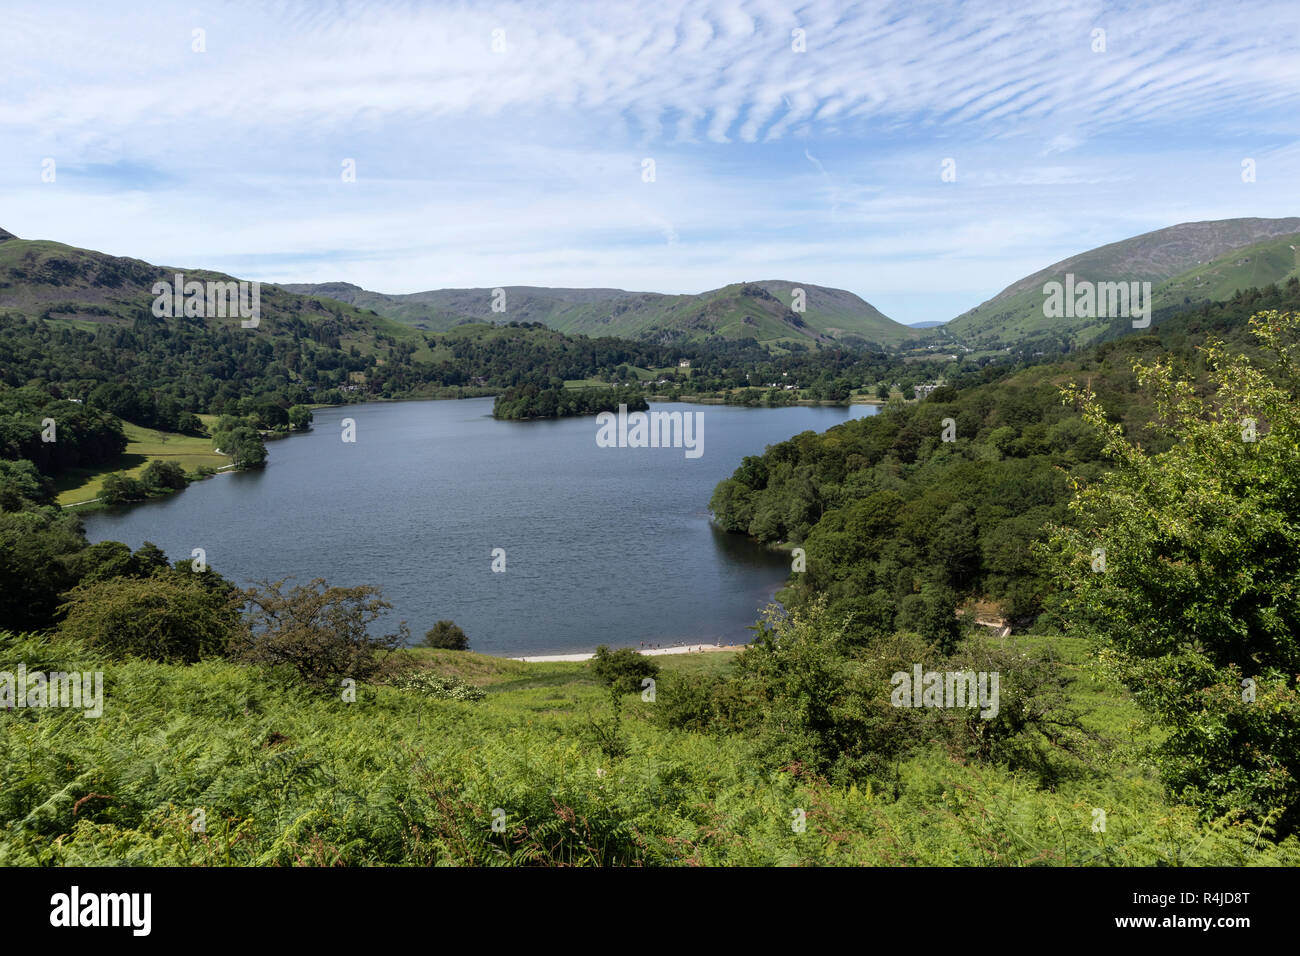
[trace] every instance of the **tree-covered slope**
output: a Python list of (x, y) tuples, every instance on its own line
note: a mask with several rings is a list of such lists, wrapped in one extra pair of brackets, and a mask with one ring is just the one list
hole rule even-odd
[[(1203, 819), (1247, 819), (1262, 832), (1282, 837), (1300, 831), (1300, 701), (1295, 528), (1300, 508), (1294, 477), (1300, 456), (1300, 370), (1292, 359), (1300, 332), (1300, 278), (1239, 294), (1226, 301), (1186, 309), (1146, 334), (1124, 336), (1056, 361), (1004, 372), (992, 367), (937, 390), (916, 406), (892, 402), (881, 415), (794, 437), (750, 458), (716, 489), (710, 506), (723, 529), (797, 547), (783, 601), (790, 618), (763, 629), (749, 660), (767, 689), (757, 727), (784, 758), (844, 779), (880, 774), (903, 729), (872, 691), (911, 662), (947, 657), (949, 669), (999, 671), (1013, 711), (1009, 725), (974, 723), (950, 750), (997, 753), (1001, 762), (1044, 770), (1080, 740), (1048, 659), (1035, 662), (1016, 648), (1018, 633), (1064, 633), (1101, 649), (1097, 670), (1122, 680), (1156, 732), (1140, 747), (1174, 799), (1196, 807)], [(1032, 735), (1035, 725), (1051, 746), (1035, 755), (1000, 734)], [(743, 682), (703, 695), (714, 712), (727, 707)], [(972, 636), (977, 622), (1009, 630), (983, 642)]]
[(1090, 385), (1114, 421), (1124, 423), (1130, 437), (1149, 449), (1167, 448), (1168, 435), (1149, 422), (1154, 408), (1136, 385), (1133, 360), (1157, 355), (1198, 369), (1197, 347), (1213, 336), (1225, 339), (1245, 355), (1257, 352), (1246, 326), (1251, 315), (1264, 310), (1300, 311), (1300, 279), (1281, 286), (1239, 293), (1228, 301), (1187, 308), (1142, 335), (1126, 335), (1049, 363), (1015, 367), (990, 366), (965, 373), (918, 404), (889, 403), (879, 415), (845, 423), (822, 434), (805, 432), (749, 458), (716, 489), (711, 507), (721, 527), (767, 542), (805, 545), (808, 572), (792, 576), (797, 595), (821, 594), (887, 627), (950, 619), (955, 605), (968, 600), (990, 599), (1021, 626), (1032, 624), (1045, 607), (1046, 579), (1029, 549), (1047, 523), (1064, 519), (1071, 478), (1092, 478), (1108, 465), (1099, 442), (1075, 408), (1061, 403), (1062, 386)]

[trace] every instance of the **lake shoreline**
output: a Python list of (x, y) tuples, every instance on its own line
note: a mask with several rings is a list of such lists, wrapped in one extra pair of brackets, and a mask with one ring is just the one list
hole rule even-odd
[[(633, 648), (642, 656), (652, 656), (699, 653), (735, 652), (743, 650), (748, 644), (694, 644), (659, 648)], [(594, 652), (575, 653), (510, 657), (505, 659), (531, 663), (581, 662), (595, 658)]]

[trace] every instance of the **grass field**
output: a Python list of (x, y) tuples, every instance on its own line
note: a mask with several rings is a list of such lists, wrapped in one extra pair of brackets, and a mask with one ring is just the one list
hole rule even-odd
[[(55, 480), (59, 504), (67, 506), (91, 501), (98, 497), (104, 477), (113, 472), (122, 472), (137, 478), (151, 460), (175, 461), (191, 474), (203, 465), (218, 469), (230, 464), (229, 457), (214, 452), (212, 440), (207, 437), (196, 437), (150, 429), (124, 422), (129, 444), (123, 454), (99, 467), (71, 469), (60, 474)], [(200, 415), (206, 426), (212, 426), (217, 416)]]
[[(549, 713), (554, 714), (574, 713), (584, 708), (602, 707), (608, 699), (608, 694), (592, 677), (586, 663), (564, 662), (531, 663), (464, 652), (416, 648), (409, 652), (427, 663), (437, 673), (456, 676), (485, 688), (491, 701), (504, 712), (523, 714)], [(654, 658), (666, 673), (688, 675), (719, 675), (729, 667), (739, 649), (695, 654), (662, 655)]]
[[(629, 369), (636, 377), (641, 382), (656, 380), (665, 373), (678, 371), (677, 367), (666, 367), (655, 369), (650, 369), (630, 366)], [(610, 383), (601, 379), (591, 378), (571, 380), (565, 380), (565, 388), (609, 387)]]
[(598, 379), (590, 378), (575, 380), (565, 380), (565, 388), (577, 389), (597, 387), (601, 387), (606, 388), (610, 387), (610, 383)]

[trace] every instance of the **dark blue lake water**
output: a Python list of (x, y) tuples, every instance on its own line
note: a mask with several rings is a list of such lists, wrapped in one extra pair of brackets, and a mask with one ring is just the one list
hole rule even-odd
[[(201, 546), (211, 566), (238, 584), (291, 576), (303, 583), (320, 576), (337, 585), (381, 585), (393, 625), (405, 618), (417, 640), (439, 619), (452, 619), (468, 633), (473, 651), (508, 656), (589, 651), (599, 644), (746, 642), (756, 615), (787, 577), (789, 560), (712, 527), (707, 508), (714, 487), (748, 455), (805, 430), (820, 430), (875, 411), (873, 406), (762, 409), (657, 403), (651, 409), (702, 415), (703, 454), (689, 459), (682, 448), (597, 447), (595, 417), (509, 424), (491, 419), (491, 399), (367, 404), (318, 410), (312, 431), (270, 444), (266, 469), (198, 482), (176, 496), (84, 519), (90, 540), (122, 540), (135, 549), (149, 539), (176, 561)], [(355, 420), (356, 443), (340, 440), (344, 418)], [(492, 572), (493, 550), (505, 550), (505, 573)]]

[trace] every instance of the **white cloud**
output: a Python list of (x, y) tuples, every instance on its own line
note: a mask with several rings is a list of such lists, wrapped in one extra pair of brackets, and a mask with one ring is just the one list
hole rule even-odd
[[(863, 295), (971, 295), (974, 303), (1057, 257), (1181, 219), (1296, 214), (1292, 185), (1300, 171), (1300, 13), (1292, 0), (1262, 0), (1222, 13), (1181, 3), (1060, 5), (1048, 0), (998, 7), (933, 3), (855, 9), (821, 0), (792, 7), (769, 0), (638, 0), (620, 4), (522, 3), (355, 4), (272, 7), (250, 2), (163, 11), (115, 4), (63, 8), (20, 0), (7, 4), (0, 91), (0, 227), (173, 264), (245, 269), (252, 278), (343, 279), (391, 292), (470, 284), (614, 285), (685, 292), (768, 275), (847, 287)], [(1237, 175), (1242, 155), (1259, 159), (1259, 182), (1245, 188)], [(39, 184), (39, 162), (56, 156), (62, 171), (57, 185)], [(958, 182), (940, 183), (939, 162), (956, 157)], [(356, 158), (358, 183), (340, 183), (339, 163)], [(657, 182), (640, 182), (640, 160), (656, 158)], [(1107, 52), (1091, 52), (1093, 27), (1107, 29)], [(807, 53), (791, 51), (790, 29), (806, 30)], [(207, 53), (189, 49), (195, 27), (207, 30)], [(506, 52), (492, 53), (492, 30), (505, 30)]]

